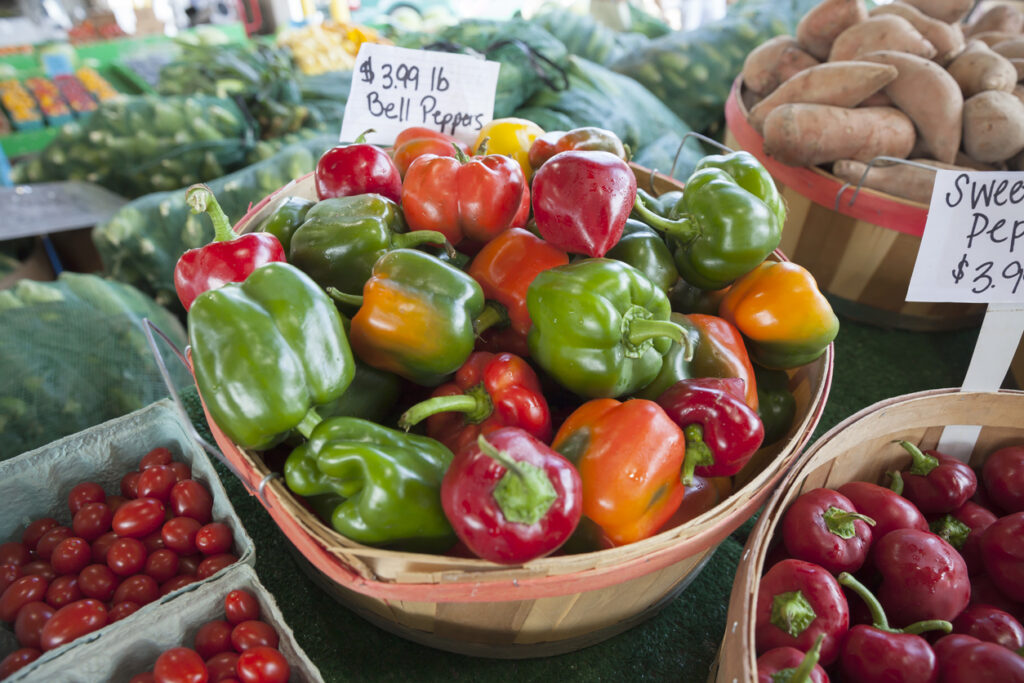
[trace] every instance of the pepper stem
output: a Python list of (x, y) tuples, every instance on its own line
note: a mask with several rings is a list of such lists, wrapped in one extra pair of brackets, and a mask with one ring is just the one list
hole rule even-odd
[(407, 431), (413, 426), (431, 416), (446, 412), (459, 412), (464, 413), (465, 423), (478, 424), (490, 417), (494, 410), (493, 403), (482, 383), (470, 388), (461, 394), (435, 396), (414, 405), (404, 412), (399, 419), (398, 426)]
[(488, 300), (483, 310), (473, 321), (473, 328), (475, 336), (480, 336), (483, 332), (492, 327), (506, 327), (509, 323), (509, 319), (507, 309), (501, 304), (496, 301)]
[(941, 620), (927, 620), (916, 622), (901, 629), (891, 627), (880, 602), (870, 590), (848, 572), (841, 572), (838, 577), (838, 583), (852, 590), (864, 600), (870, 612), (874, 627), (880, 630), (893, 633), (919, 634), (923, 632), (934, 630), (941, 630), (949, 634), (952, 630), (952, 625), (949, 621)]
[(945, 540), (957, 550), (962, 549), (972, 531), (971, 527), (950, 514), (947, 514), (942, 517), (929, 523), (930, 530), (937, 535)]
[(324, 419), (316, 412), (315, 408), (311, 408), (295, 428), (306, 438), (309, 439), (312, 432), (315, 427)]
[(887, 473), (890, 478), (889, 488), (898, 495), (902, 495), (904, 488), (904, 483), (901, 475), (899, 471), (888, 471)]
[(327, 287), (326, 290), (327, 294), (336, 300), (342, 303), (360, 307), (363, 302), (363, 296), (345, 293), (334, 287)]
[(215, 232), (214, 242), (230, 241), (237, 238), (238, 234), (234, 231), (227, 216), (210, 188), (204, 184), (194, 184), (187, 189), (185, 199), (193, 214), (207, 213), (212, 221)]
[(820, 654), (824, 638), (824, 634), (819, 634), (813, 646), (805, 655), (801, 662), (797, 667), (790, 669), (784, 669), (772, 674), (773, 683), (811, 683), (812, 679), (811, 675), (820, 658)]
[(853, 538), (856, 534), (855, 521), (859, 520), (864, 522), (871, 526), (875, 526), (875, 520), (865, 515), (851, 511), (844, 510), (834, 506), (830, 506), (823, 514), (824, 521), (829, 532), (844, 539), (848, 539)]
[[(484, 156), (487, 154), (487, 150), (489, 143), (489, 137), (485, 137), (477, 147), (473, 154), (476, 156)], [(464, 163), (468, 160), (463, 153), (462, 155), (457, 157)], [(463, 152), (456, 145), (459, 153)]]
[(507, 452), (496, 449), (481, 433), (477, 440), (477, 444), (483, 454), (495, 460), (505, 468), (506, 472), (491, 494), (506, 520), (529, 525), (535, 524), (544, 518), (557, 498), (557, 492), (543, 469), (527, 462), (514, 460)]
[(773, 597), (770, 620), (772, 624), (794, 638), (798, 637), (817, 617), (813, 607), (800, 590), (777, 594)]
[(352, 144), (361, 144), (366, 142), (366, 136), (372, 133), (376, 132), (374, 128), (370, 128), (362, 132), (355, 140)]
[(441, 244), (449, 258), (454, 258), (456, 251), (444, 234), (438, 231), (428, 230), (416, 230), (406, 233), (393, 233), (391, 241), (394, 248), (413, 248), (425, 244)]
[(684, 361), (692, 360), (694, 350), (692, 341), (686, 330), (679, 324), (666, 320), (655, 320), (647, 318), (634, 317), (628, 321), (628, 328), (626, 334), (627, 341), (634, 347), (639, 346), (645, 341), (663, 337), (667, 337), (684, 347)]
[(902, 440), (898, 442), (903, 448), (909, 452), (912, 458), (912, 464), (908, 471), (912, 474), (917, 475), (926, 476), (934, 469), (939, 466), (939, 460), (934, 456), (924, 453), (918, 446), (908, 441)]
[(683, 430), (685, 438), (686, 449), (681, 480), (684, 486), (692, 485), (695, 468), (699, 466), (709, 466), (715, 464), (716, 460), (710, 448), (703, 438), (703, 428), (701, 424), (694, 423), (686, 426)]
[[(459, 162), (461, 164), (465, 164), (470, 160), (465, 153), (459, 146), (458, 144), (453, 142), (452, 145), (455, 151), (455, 157)], [(486, 138), (477, 149), (477, 154), (481, 153), (481, 149), (486, 149), (486, 145), (489, 139), (490, 138)]]
[(697, 231), (689, 217), (684, 217), (677, 220), (672, 220), (659, 215), (647, 208), (642, 197), (638, 193), (634, 202), (634, 210), (644, 223), (651, 227), (683, 242), (687, 242), (697, 235)]

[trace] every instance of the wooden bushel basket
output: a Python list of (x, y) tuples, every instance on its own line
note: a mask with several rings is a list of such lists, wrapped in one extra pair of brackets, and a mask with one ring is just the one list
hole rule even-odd
[(772, 540), (784, 513), (795, 498), (807, 490), (820, 487), (836, 488), (849, 481), (860, 480), (881, 483), (886, 470), (903, 468), (908, 462), (908, 454), (894, 440), (908, 440), (923, 449), (935, 448), (944, 426), (950, 425), (977, 425), (983, 427), (968, 463), (975, 467), (981, 465), (989, 454), (1004, 446), (1024, 443), (1024, 391), (963, 392), (958, 389), (938, 389), (900, 396), (879, 402), (855, 414), (834, 427), (799, 457), (765, 507), (744, 548), (730, 598), (725, 632), (719, 654), (715, 679), (719, 683), (744, 683), (757, 681), (754, 610), (757, 600), (759, 583)]
[(979, 325), (985, 310), (985, 305), (954, 303), (906, 302), (905, 297), (928, 214), (929, 206), (867, 188), (860, 188), (853, 203), (855, 187), (846, 187), (842, 180), (816, 167), (791, 167), (765, 154), (761, 135), (749, 124), (744, 96), (748, 94), (737, 77), (724, 110), (727, 123), (726, 146), (750, 152), (766, 167), (776, 181), (789, 209), (779, 249), (812, 273), (837, 310), (853, 319), (884, 326), (917, 331), (951, 330)]
[[(797, 400), (797, 414), (788, 436), (771, 446), (761, 449), (736, 481), (732, 496), (688, 524), (630, 545), (584, 554), (541, 558), (519, 566), (503, 566), (482, 560), (403, 552), (367, 547), (346, 539), (311, 513), (269, 469), (258, 453), (236, 447), (206, 414), (217, 445), (253, 492), (259, 490), (261, 502), (294, 546), (304, 570), (332, 597), (373, 623), (400, 636), (432, 647), (470, 655), (507, 658), (539, 657), (573, 651), (604, 640), (653, 615), (691, 581), (718, 544), (743, 523), (765, 502), (771, 489), (808, 440), (820, 418), (831, 383), (833, 352), (832, 345), (819, 360), (790, 372), (790, 387)], [(235, 228), (239, 233), (254, 230), (285, 195), (317, 199), (311, 175), (292, 182), (254, 206)], [(639, 185), (658, 193), (682, 187), (674, 180), (634, 166)]]

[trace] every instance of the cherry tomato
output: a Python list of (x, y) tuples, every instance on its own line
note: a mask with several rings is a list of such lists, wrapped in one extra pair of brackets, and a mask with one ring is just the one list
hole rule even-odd
[(189, 479), (176, 483), (171, 490), (170, 497), (170, 506), (175, 515), (188, 517), (198, 520), (202, 525), (211, 521), (213, 500), (211, 494), (201, 482)]
[(138, 497), (138, 491), (137, 489), (140, 472), (129, 472), (123, 476), (120, 483), (120, 491), (122, 496), (130, 500)]
[(137, 498), (122, 505), (114, 515), (112, 525), (113, 531), (122, 537), (128, 537), (141, 539), (159, 530), (165, 519), (163, 502), (154, 498)]
[(142, 539), (148, 553), (151, 553), (166, 547), (160, 529)]
[(21, 565), (28, 563), (32, 560), (32, 554), (30, 548), (22, 542), (14, 541), (0, 544), (0, 565), (12, 564)]
[(41, 633), (41, 649), (45, 651), (56, 648), (81, 636), (101, 628), (107, 624), (107, 611), (102, 602), (94, 599), (86, 598), (67, 605), (57, 610), (44, 626)]
[(29, 523), (23, 532), (22, 537), (22, 542), (32, 550), (35, 550), (40, 539), (44, 533), (54, 527), (59, 526), (57, 520), (51, 517), (44, 517)]
[(55, 612), (54, 608), (42, 601), (36, 601), (25, 604), (18, 613), (14, 628), (16, 638), (22, 647), (40, 649), (40, 637), (43, 626), (52, 617)]
[(269, 647), (254, 647), (243, 652), (239, 657), (236, 667), (239, 680), (243, 683), (287, 683), (290, 676), (290, 667), (286, 659), (277, 649)]
[(67, 575), (55, 578), (50, 584), (45, 595), (45, 601), (54, 608), (58, 609), (66, 605), (81, 599), (84, 597), (78, 586), (78, 575)]
[(159, 584), (153, 577), (145, 574), (137, 574), (126, 579), (116, 588), (112, 601), (115, 605), (127, 601), (134, 602), (141, 606), (154, 601), (159, 597)]
[(83, 482), (74, 486), (71, 490), (68, 496), (68, 506), (72, 515), (76, 514), (80, 508), (89, 503), (94, 502), (104, 502), (106, 498), (106, 493), (100, 485), (94, 482)]
[(106, 564), (107, 553), (114, 541), (118, 540), (119, 536), (114, 531), (108, 531), (92, 542), (92, 558), (94, 563)]
[(10, 584), (24, 575), (22, 567), (18, 565), (0, 565), (0, 594), (2, 594)]
[(229, 679), (234, 679), (236, 672), (236, 667), (239, 655), (232, 651), (230, 652), (222, 652), (214, 655), (206, 661), (206, 665), (209, 672), (209, 681), (212, 683)]
[(196, 573), (197, 579), (204, 579), (215, 574), (222, 569), (238, 561), (238, 557), (230, 553), (223, 553), (216, 555), (212, 555), (202, 560), (198, 566)]
[(76, 575), (92, 562), (92, 548), (85, 539), (73, 535), (61, 541), (53, 550), (50, 559), (50, 564), (57, 575), (65, 575), (72, 574)]
[(205, 555), (214, 555), (228, 552), (233, 544), (233, 533), (230, 526), (221, 522), (213, 522), (201, 527), (197, 532), (195, 538), (195, 547)]
[(179, 571), (179, 558), (177, 554), (170, 550), (166, 549), (161, 549), (153, 552), (148, 556), (144, 570), (146, 574), (154, 578), (160, 585), (178, 575)]
[(232, 647), (231, 640), (232, 624), (223, 620), (214, 620), (203, 624), (196, 633), (194, 645), (197, 652), (206, 660), (219, 653), (231, 651)]
[(125, 496), (114, 494), (116, 495), (109, 495), (106, 500), (106, 503), (110, 509), (112, 514), (125, 503), (129, 500)]
[(43, 600), (50, 582), (42, 576), (30, 575), (15, 580), (0, 596), (0, 620), (7, 622), (13, 622), (21, 608), (28, 603)]
[(112, 543), (108, 551), (106, 564), (114, 573), (121, 577), (125, 577), (143, 572), (148, 554), (143, 542), (135, 538), (119, 538)]
[(162, 525), (161, 532), (164, 546), (182, 555), (191, 555), (197, 552), (196, 542), (197, 538), (197, 532), (203, 527), (198, 521), (190, 517), (174, 517)]
[(161, 596), (165, 596), (171, 592), (189, 584), (194, 583), (199, 579), (193, 575), (179, 575), (161, 584), (160, 589)]
[(23, 576), (34, 575), (42, 576), (50, 581), (56, 578), (57, 574), (49, 562), (41, 560), (35, 560), (20, 567)]
[(84, 568), (78, 575), (78, 586), (85, 597), (98, 600), (105, 603), (110, 601), (119, 583), (119, 579), (107, 565), (93, 564)]
[(38, 559), (48, 561), (56, 545), (66, 538), (72, 535), (72, 530), (65, 526), (61, 525), (52, 528), (45, 532), (39, 540), (36, 546), (36, 554)]
[(140, 461), (139, 468), (140, 472), (151, 467), (161, 465), (167, 465), (173, 461), (173, 455), (170, 450), (165, 447), (157, 447), (148, 452)]
[(230, 623), (236, 625), (242, 622), (259, 619), (260, 611), (259, 602), (254, 595), (242, 589), (231, 590), (225, 597), (224, 604), (225, 619)]
[(168, 466), (175, 472), (177, 481), (183, 481), (192, 478), (192, 472), (191, 467), (186, 463), (177, 461), (169, 464)]
[(235, 625), (231, 634), (231, 643), (236, 652), (241, 653), (254, 647), (264, 646), (276, 648), (279, 642), (279, 638), (274, 628), (265, 622), (258, 620), (246, 620)]
[(154, 465), (140, 472), (137, 484), (138, 497), (149, 497), (156, 498), (166, 503), (169, 498), (171, 489), (178, 480), (175, 472), (169, 465)]
[(0, 679), (4, 679), (25, 666), (39, 658), (42, 654), (40, 650), (32, 648), (21, 648), (10, 653), (0, 661)]
[(157, 658), (153, 671), (155, 683), (208, 683), (208, 672), (204, 661), (195, 650), (183, 647), (176, 647), (165, 651)]
[(88, 541), (93, 541), (110, 531), (114, 514), (112, 509), (107, 502), (96, 502), (84, 505), (75, 514), (72, 521), (72, 529), (74, 534)]
[(108, 622), (112, 623), (131, 615), (140, 609), (141, 605), (135, 601), (126, 600), (114, 604), (108, 612)]
[(179, 573), (181, 574), (196, 575), (200, 563), (204, 558), (199, 554), (180, 557), (179, 564)]

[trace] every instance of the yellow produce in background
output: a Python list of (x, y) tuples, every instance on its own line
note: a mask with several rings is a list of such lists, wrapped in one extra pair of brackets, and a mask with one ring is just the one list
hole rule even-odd
[(374, 29), (360, 25), (330, 20), (321, 23), (283, 31), (277, 36), (277, 43), (290, 49), (297, 67), (305, 74), (314, 75), (330, 71), (349, 70), (354, 67), (356, 56), (362, 43), (367, 42), (390, 44), (390, 41), (383, 37)]

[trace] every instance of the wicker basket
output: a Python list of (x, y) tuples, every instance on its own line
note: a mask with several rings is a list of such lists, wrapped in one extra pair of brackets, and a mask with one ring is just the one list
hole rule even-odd
[[(545, 656), (577, 650), (623, 631), (653, 614), (687, 585), (720, 542), (752, 515), (765, 501), (771, 488), (807, 442), (821, 415), (831, 382), (833, 351), (831, 346), (819, 360), (791, 372), (790, 386), (797, 399), (798, 413), (788, 437), (759, 451), (728, 499), (686, 525), (627, 546), (585, 554), (543, 558), (513, 568), (481, 560), (393, 551), (362, 546), (340, 535), (309, 512), (271, 471), (258, 453), (236, 447), (206, 415), (218, 446), (254, 491), (262, 485), (261, 501), (295, 548), (310, 576), (333, 597), (370, 621), (405, 638), (438, 648), (470, 655), (509, 658)], [(235, 228), (242, 233), (252, 229), (271, 211), (280, 197), (296, 195), (316, 199), (311, 176), (294, 181), (252, 208)], [(681, 188), (676, 181), (635, 166), (638, 183), (657, 192)]]
[(922, 331), (959, 329), (978, 325), (985, 310), (985, 305), (952, 303), (906, 302), (905, 298), (927, 217), (929, 206), (862, 187), (851, 205), (854, 188), (847, 188), (837, 202), (844, 181), (818, 168), (787, 166), (766, 155), (763, 148), (763, 138), (747, 121), (746, 91), (737, 77), (725, 107), (727, 126), (726, 144), (735, 149), (747, 150), (760, 160), (774, 177), (788, 206), (788, 215), (780, 247), (791, 259), (807, 268), (816, 278), (822, 290), (830, 295), (836, 310), (856, 320), (895, 328)]
[(819, 487), (836, 488), (849, 481), (860, 480), (880, 482), (885, 471), (907, 465), (907, 453), (894, 440), (903, 439), (916, 443), (923, 449), (935, 448), (944, 426), (965, 424), (983, 426), (969, 461), (972, 466), (980, 466), (989, 453), (1007, 445), (1024, 443), (1024, 392), (1014, 391), (985, 392), (963, 392), (957, 389), (939, 389), (896, 397), (874, 404), (843, 421), (824, 435), (797, 460), (767, 504), (746, 543), (732, 590), (727, 616), (726, 629), (719, 655), (715, 680), (719, 683), (743, 683), (756, 681), (755, 623), (752, 617), (757, 600), (759, 582), (776, 528), (789, 504), (804, 491)]

